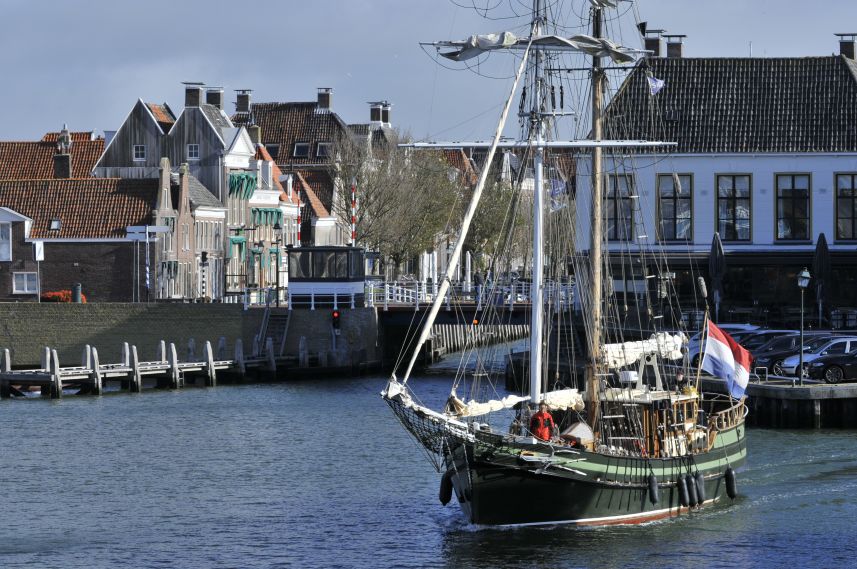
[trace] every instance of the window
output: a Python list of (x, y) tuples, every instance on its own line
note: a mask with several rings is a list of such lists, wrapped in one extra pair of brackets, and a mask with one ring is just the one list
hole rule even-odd
[(199, 144), (187, 144), (187, 160), (199, 160)]
[(809, 240), (810, 224), (809, 214), (810, 210), (810, 179), (808, 174), (777, 174), (776, 178), (777, 198), (777, 240)]
[(736, 241), (751, 241), (751, 211), (750, 206), (751, 190), (750, 175), (719, 175), (716, 177), (718, 190), (717, 199), (718, 230), (723, 240)]
[(13, 294), (36, 294), (38, 291), (38, 282), (37, 273), (31, 272), (33, 273), (18, 272), (20, 273), (13, 273)]
[(276, 160), (278, 158), (280, 146), (279, 144), (264, 144), (269, 153), (272, 159)]
[(317, 150), (316, 157), (321, 158), (326, 158), (330, 156), (330, 143), (326, 142), (318, 142), (317, 145)]
[(692, 176), (688, 174), (660, 174), (657, 179), (658, 191), (658, 204), (660, 239), (665, 240), (692, 240), (693, 236), (692, 229)]
[(12, 261), (11, 223), (0, 223), (0, 261)]
[(607, 175), (607, 187), (605, 193), (605, 207), (604, 212), (606, 233), (608, 240), (616, 240), (627, 241), (632, 238), (632, 225), (631, 192), (633, 185), (633, 177), (627, 173), (620, 175)]
[(300, 158), (305, 158), (309, 157), (310, 145), (309, 143), (301, 142), (296, 142), (294, 148), (293, 157)]
[(857, 173), (851, 174), (836, 174), (836, 211), (837, 215), (836, 238), (840, 240), (857, 240)]
[(49, 226), (49, 230), (54, 231), (59, 231), (61, 228), (61, 220), (59, 219), (52, 219)]
[(146, 161), (146, 145), (133, 145), (133, 161)]

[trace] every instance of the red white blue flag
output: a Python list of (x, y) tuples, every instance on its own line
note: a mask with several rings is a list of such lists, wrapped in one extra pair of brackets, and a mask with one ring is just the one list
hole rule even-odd
[(731, 395), (735, 398), (739, 398), (743, 396), (749, 380), (749, 375), (752, 363), (752, 355), (725, 332), (709, 321), (706, 341), (703, 358), (702, 368), (713, 376), (718, 378), (725, 379)]

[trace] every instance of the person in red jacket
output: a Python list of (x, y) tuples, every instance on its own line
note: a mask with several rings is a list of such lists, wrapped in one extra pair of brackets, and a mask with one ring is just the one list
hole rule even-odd
[(546, 403), (542, 402), (539, 406), (539, 411), (531, 417), (529, 430), (535, 437), (541, 440), (548, 441), (551, 439), (555, 428), (555, 423)]

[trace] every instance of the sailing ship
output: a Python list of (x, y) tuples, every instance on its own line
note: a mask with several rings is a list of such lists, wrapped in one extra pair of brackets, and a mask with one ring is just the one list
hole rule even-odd
[[(552, 26), (548, 15), (570, 12), (552, 1), (550, 11), (543, 0), (534, 0), (527, 37), (504, 33), (433, 44), (447, 58), (458, 62), (498, 51), (513, 51), (521, 60), (487, 155), (442, 282), (401, 380), (394, 372), (381, 395), (408, 432), (422, 445), (442, 476), (440, 498), (445, 505), (454, 495), (470, 523), (484, 525), (560, 524), (601, 525), (640, 523), (679, 515), (737, 496), (735, 471), (746, 459), (744, 399), (700, 392), (698, 370), (690, 371), (682, 350), (688, 335), (671, 333), (647, 300), (640, 301), (650, 317), (651, 338), (624, 339), (615, 307), (617, 295), (607, 259), (610, 237), (618, 228), (605, 228), (603, 208), (605, 193), (604, 153), (668, 152), (671, 142), (603, 139), (606, 57), (615, 65), (642, 65), (647, 52), (624, 47), (603, 36), (604, 22), (630, 10), (617, 8), (618, 0), (590, 0), (576, 4), (588, 7), (592, 35), (563, 36), (568, 27)], [(468, 380), (466, 371), (456, 377), (446, 407), (436, 410), (420, 403), (408, 380), (452, 281), (471, 224), (498, 147), (532, 162), (532, 186), (532, 250), (530, 335), (528, 361), (528, 393), (491, 398), (490, 374), (478, 366)], [(590, 236), (588, 252), (568, 252), (575, 240), (572, 207), (554, 211), (551, 172), (546, 155), (551, 152), (573, 152), (576, 158), (585, 153), (591, 162)], [(557, 122), (569, 113), (557, 108), (551, 74), (560, 70), (558, 55), (577, 53), (591, 63), (589, 137), (572, 140), (551, 140)], [(578, 315), (583, 321), (570, 324), (585, 331), (587, 353), (582, 385), (558, 385), (559, 360), (575, 356), (561, 349), (547, 350), (563, 327), (560, 320)], [(563, 430), (546, 440), (535, 437), (529, 425), (539, 403), (546, 403)], [(521, 82), (521, 140), (502, 138), (505, 123)], [(577, 308), (556, 294), (556, 277), (561, 273), (576, 280)], [(469, 381), (473, 398), (465, 403), (455, 392)], [(657, 275), (643, 275), (643, 282), (663, 282)], [(689, 376), (683, 385), (677, 385), (678, 370)], [(560, 244), (546, 241), (545, 225)], [(419, 147), (446, 147), (446, 143), (421, 143)]]

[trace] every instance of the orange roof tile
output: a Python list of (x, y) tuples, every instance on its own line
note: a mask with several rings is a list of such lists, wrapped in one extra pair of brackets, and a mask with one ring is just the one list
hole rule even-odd
[[(75, 132), (70, 132), (72, 142), (84, 142), (96, 139), (94, 131), (77, 131)], [(48, 132), (41, 139), (42, 142), (57, 142), (60, 132)]]
[(300, 171), (296, 171), (295, 175), (300, 185), (300, 190), (306, 197), (304, 206), (301, 212), (303, 220), (309, 220), (309, 216), (310, 210), (317, 217), (328, 217), (331, 215), (318, 197), (316, 193)]
[[(54, 178), (54, 166), (53, 157), (56, 152), (55, 142), (44, 141), (34, 142), (10, 142), (0, 141), (0, 180), (7, 179), (37, 179)], [(72, 159), (72, 176), (83, 177), (89, 176), (104, 149), (104, 139), (73, 141), (70, 152)]]
[(161, 128), (165, 133), (170, 130), (176, 119), (171, 110), (167, 104), (160, 105), (152, 103), (146, 103), (146, 105), (153, 115)]
[(282, 172), (264, 145), (259, 144), (257, 147), (256, 159), (273, 162), (272, 175), (273, 186), (281, 191), (280, 192), (279, 201), (292, 203), (299, 206), (299, 200), (296, 194), (293, 192), (291, 199), (288, 195), (279, 180), (282, 175)]
[[(151, 223), (151, 215), (157, 195), (158, 179), (85, 178), (81, 179), (6, 180), (0, 181), (0, 206), (9, 208), (34, 220), (30, 238), (117, 238), (125, 236), (127, 226)], [(61, 220), (61, 230), (49, 230), (51, 219)]]

